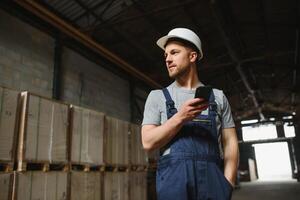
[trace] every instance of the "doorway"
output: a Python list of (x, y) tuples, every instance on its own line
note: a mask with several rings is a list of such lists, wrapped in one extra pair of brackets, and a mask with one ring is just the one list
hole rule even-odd
[(275, 180), (292, 180), (292, 172), (290, 159), (289, 150), (287, 142), (274, 142), (276, 143), (272, 143), (254, 144), (254, 145), (256, 160), (258, 176), (258, 180), (266, 181)]

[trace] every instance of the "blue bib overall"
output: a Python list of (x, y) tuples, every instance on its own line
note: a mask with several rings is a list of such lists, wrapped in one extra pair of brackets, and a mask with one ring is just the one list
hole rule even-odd
[[(217, 109), (213, 92), (211, 92), (209, 103), (208, 115), (200, 115), (183, 125), (181, 131), (162, 149), (160, 158), (159, 158), (156, 181), (158, 200), (231, 200), (232, 187), (223, 174), (222, 169), (222, 161), (220, 158), (216, 121)], [(164, 87), (163, 92), (166, 99), (167, 114), (168, 120), (177, 112), (168, 90)]]

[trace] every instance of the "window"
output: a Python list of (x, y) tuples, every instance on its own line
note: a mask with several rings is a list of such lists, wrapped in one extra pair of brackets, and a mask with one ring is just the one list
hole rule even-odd
[(272, 139), (277, 138), (277, 133), (276, 126), (273, 124), (267, 124), (263, 125), (255, 126), (250, 126), (242, 127), (242, 130), (243, 140), (246, 141), (260, 140), (267, 139)]
[(285, 137), (295, 137), (295, 129), (293, 125), (290, 125), (287, 123), (284, 124), (284, 129)]

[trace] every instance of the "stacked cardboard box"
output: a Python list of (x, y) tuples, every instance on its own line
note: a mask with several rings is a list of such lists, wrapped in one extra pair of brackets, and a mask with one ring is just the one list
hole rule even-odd
[(19, 136), (18, 156), (19, 164), (23, 162), (38, 162), (61, 163), (66, 163), (68, 159), (67, 154), (67, 135), (68, 127), (69, 105), (61, 103), (26, 92), (21, 93), (22, 103), (21, 120)]
[(133, 124), (131, 124), (130, 127), (130, 163), (133, 165), (141, 165), (146, 166), (147, 164), (147, 156), (144, 149), (143, 148), (141, 137), (141, 126)]
[(26, 200), (43, 199), (60, 200), (64, 200), (68, 198), (67, 186), (68, 180), (68, 176), (69, 176), (67, 172), (48, 172), (32, 171), (28, 171), (24, 173), (15, 173), (14, 195), (13, 198), (15, 200)]
[(71, 195), (70, 199), (73, 200), (102, 200), (103, 198), (103, 176), (101, 172), (80, 172), (72, 171), (71, 174)]
[(52, 100), (27, 92), (19, 93), (11, 90), (0, 88), (0, 161), (12, 162), (17, 160), (21, 172), (0, 173), (0, 200), (12, 199), (17, 200), (47, 199), (98, 200), (104, 199), (141, 200), (146, 199), (146, 172), (120, 172), (117, 167), (114, 172), (107, 172), (93, 171), (87, 172), (71, 170), (70, 172), (60, 171), (52, 171), (49, 167), (48, 172), (36, 171), (23, 167), (30, 163), (49, 164), (68, 164), (97, 165), (120, 166), (128, 168), (132, 165), (147, 166), (146, 156), (141, 143), (140, 126), (121, 120), (107, 116), (102, 113), (79, 107)]
[(104, 152), (103, 154), (104, 146), (104, 114), (102, 113), (82, 108), (76, 106), (72, 106), (71, 111), (71, 139), (72, 137), (71, 145), (71, 163), (83, 164), (100, 165), (104, 164)]
[(109, 117), (107, 116), (105, 119), (105, 125), (106, 143), (105, 150), (106, 160), (105, 160), (108, 165), (129, 165), (129, 141), (128, 137), (129, 131), (129, 123), (115, 118)]
[(13, 173), (6, 173), (0, 172), (0, 200), (11, 200), (12, 198), (13, 181)]
[(18, 113), (18, 107), (19, 93), (16, 91), (0, 87), (0, 162), (13, 162), (14, 160), (16, 149), (16, 144)]
[(147, 198), (147, 172), (130, 172), (130, 199), (133, 200), (146, 200)]
[(129, 173), (123, 172), (105, 172), (104, 175), (104, 199), (115, 200), (129, 200)]

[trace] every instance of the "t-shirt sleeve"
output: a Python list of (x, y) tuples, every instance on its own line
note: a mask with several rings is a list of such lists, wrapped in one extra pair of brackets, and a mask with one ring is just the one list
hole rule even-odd
[(223, 92), (221, 93), (223, 93), (222, 114), (222, 128), (230, 128), (235, 127), (235, 126), (231, 110), (231, 108), (227, 99)]
[(151, 91), (148, 96), (146, 101), (144, 110), (143, 119), (142, 125), (160, 125), (161, 123), (161, 115), (159, 97), (159, 90), (153, 90), (155, 91)]

